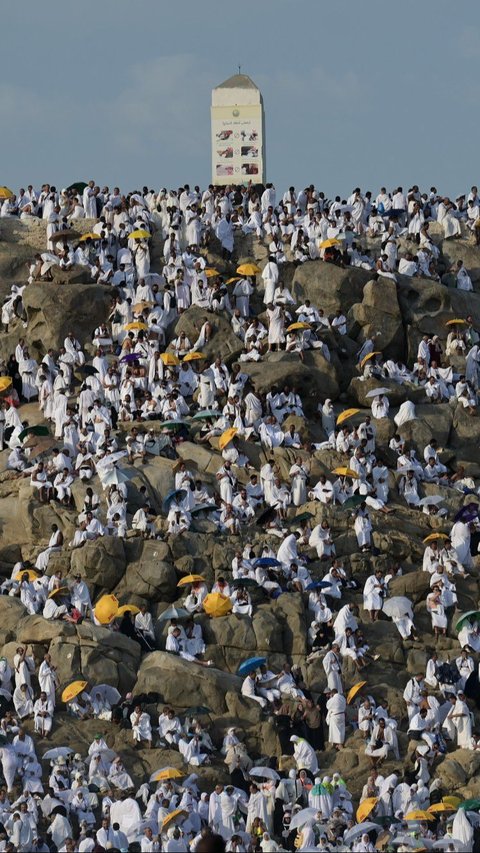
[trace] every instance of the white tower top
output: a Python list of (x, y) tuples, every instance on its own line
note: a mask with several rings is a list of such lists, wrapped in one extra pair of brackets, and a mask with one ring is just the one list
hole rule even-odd
[(212, 130), (212, 183), (219, 185), (247, 183), (265, 183), (265, 129), (263, 101), (261, 92), (249, 76), (241, 73), (232, 76), (212, 90), (211, 122)]

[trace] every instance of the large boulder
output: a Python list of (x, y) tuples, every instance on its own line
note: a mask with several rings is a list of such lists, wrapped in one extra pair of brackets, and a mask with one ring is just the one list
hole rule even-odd
[(186, 708), (193, 704), (207, 705), (215, 714), (223, 714), (228, 710), (227, 695), (230, 691), (239, 695), (242, 681), (236, 676), (225, 673), (214, 667), (205, 667), (165, 652), (153, 652), (145, 657), (141, 663), (135, 688), (136, 693), (160, 692), (163, 702), (171, 703), (176, 707)]
[(308, 298), (315, 305), (325, 310), (326, 314), (331, 314), (340, 308), (345, 312), (354, 304), (362, 301), (364, 287), (371, 278), (371, 273), (362, 269), (349, 267), (342, 268), (332, 264), (307, 261), (296, 269), (292, 285), (292, 294), (298, 303)]
[(213, 333), (209, 342), (201, 350), (211, 362), (218, 356), (229, 363), (235, 360), (243, 349), (243, 342), (235, 335), (229, 322), (224, 316), (208, 311), (193, 305), (180, 315), (175, 325), (175, 337), (184, 331), (193, 345), (198, 337), (202, 326), (207, 319), (213, 327)]
[[(133, 540), (141, 547), (134, 549), (138, 552), (133, 555), (134, 559), (129, 563), (123, 576), (114, 591), (117, 597), (130, 601), (132, 596), (138, 596), (148, 601), (174, 601), (177, 596), (177, 576), (172, 563), (168, 561), (169, 553), (168, 547), (165, 543), (154, 540), (139, 540)], [(132, 548), (129, 542), (129, 549), (131, 552)]]
[(248, 374), (253, 380), (256, 390), (261, 393), (267, 393), (274, 384), (281, 388), (286, 385), (295, 386), (301, 390), (304, 406), (306, 410), (316, 409), (319, 397), (323, 399), (328, 398), (335, 400), (339, 394), (339, 384), (337, 371), (332, 363), (327, 361), (319, 351), (307, 351), (304, 355), (304, 362), (300, 361), (297, 354), (281, 352), (269, 353), (262, 362), (248, 362), (242, 365), (242, 371)]
[(60, 286), (53, 283), (40, 282), (28, 286), (24, 292), (23, 299), (28, 321), (26, 336), (33, 357), (42, 358), (49, 348), (59, 349), (72, 327), (76, 337), (83, 344), (91, 339), (92, 329), (107, 317), (111, 297), (108, 288), (93, 284), (77, 284), (70, 286)]
[(126, 562), (124, 543), (121, 539), (112, 537), (103, 537), (96, 540), (86, 542), (84, 547), (72, 550), (71, 563), (72, 573), (79, 572), (91, 588), (95, 586), (110, 591), (117, 585), (125, 572)]
[(379, 346), (385, 358), (405, 359), (405, 343), (403, 323), (397, 296), (397, 285), (392, 279), (381, 278), (377, 281), (368, 281), (364, 288), (362, 302), (353, 305), (349, 313), (349, 319), (351, 323), (349, 334), (356, 338), (356, 326), (360, 327), (361, 337), (365, 339), (374, 334), (381, 333)]

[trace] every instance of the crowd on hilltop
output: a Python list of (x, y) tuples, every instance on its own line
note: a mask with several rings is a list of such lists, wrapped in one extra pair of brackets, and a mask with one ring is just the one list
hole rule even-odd
[[(180, 709), (156, 703), (86, 680), (74, 695), (65, 694), (49, 654), (39, 663), (22, 643), (11, 661), (0, 659), (0, 753), (5, 789), (0, 791), (0, 849), (21, 851), (127, 849), (178, 851), (372, 850), (386, 826), (395, 849), (472, 849), (478, 806), (451, 802), (435, 771), (452, 749), (480, 750), (479, 707), (480, 611), (453, 620), (459, 596), (476, 575), (480, 484), (473, 468), (459, 463), (432, 435), (418, 448), (404, 438), (404, 426), (417, 419), (416, 405), (442, 406), (477, 418), (480, 352), (475, 310), (422, 338), (411, 364), (382, 354), (381, 333), (353, 341), (357, 378), (371, 384), (368, 409), (344, 409), (337, 400), (315, 399), (290, 381), (260, 392), (250, 371), (254, 362), (268, 363), (271, 352), (295, 353), (305, 364), (310, 350), (327, 366), (352, 332), (346, 307), (329, 314), (319, 300), (297, 299), (283, 279), (287, 264), (317, 261), (370, 270), (374, 284), (404, 276), (442, 279), (439, 238), (480, 240), (480, 201), (476, 187), (453, 202), (432, 189), (369, 193), (356, 188), (348, 198), (329, 200), (312, 186), (298, 192), (292, 186), (279, 198), (273, 186), (137, 191), (127, 194), (88, 182), (58, 191), (52, 185), (5, 193), (0, 217), (42, 218), (46, 225), (46, 248), (33, 257), (23, 280), (16, 281), (1, 307), (4, 330), (17, 336), (14, 352), (0, 366), (0, 438), (7, 478), (29, 481), (35, 503), (52, 504), (74, 532), (71, 537), (56, 523), (34, 559), (17, 561), (0, 591), (21, 601), (29, 615), (76, 625), (86, 620), (138, 642), (144, 654), (160, 648), (194, 668), (213, 668), (198, 615), (253, 620), (259, 600), (274, 606), (280, 596), (302, 596), (306, 621), (304, 663), (277, 665), (258, 657), (239, 667), (241, 696), (275, 725), (283, 760), (248, 753), (240, 723), (216, 739), (201, 709)], [(104, 537), (174, 540), (195, 531), (199, 518), (227, 537), (234, 554), (211, 583), (195, 573), (179, 580), (180, 608), (159, 613), (148, 605), (116, 607), (107, 617), (82, 574), (58, 571), (55, 560)], [(109, 289), (111, 306), (83, 341), (74, 327), (56, 347), (40, 353), (30, 349), (26, 293), (43, 281), (56, 287), (56, 268), (66, 271), (84, 268), (85, 280)], [(148, 779), (133, 779), (122, 759), (99, 734), (83, 756), (63, 746), (37, 756), (38, 744), (50, 739), (64, 705), (79, 723), (91, 719), (130, 731), (134, 748), (177, 750), (179, 769), (165, 767)], [(373, 625), (390, 618), (404, 650), (429, 648), (426, 668), (404, 676), (402, 714), (366, 680), (381, 662)], [(421, 606), (393, 591), (411, 569), (379, 553), (374, 535), (391, 513), (425, 530), (423, 564), (412, 568), (427, 579)], [(369, 766), (357, 810), (346, 777), (324, 773), (324, 752), (339, 753), (353, 743)], [(175, 461), (171, 491), (161, 495), (131, 482), (135, 469), (147, 470), (158, 455)], [(249, 235), (267, 247), (266, 262), (234, 265), (237, 235)], [(351, 519), (355, 550), (369, 568), (360, 582), (341, 541), (340, 511)], [(219, 317), (227, 321), (239, 349), (237, 358), (222, 358), (216, 344)], [(193, 442), (213, 452), (208, 474), (181, 457), (184, 442)], [(475, 291), (470, 272), (460, 260), (451, 271), (458, 290)], [(191, 305), (203, 312), (194, 336), (180, 326)], [(320, 694), (308, 688), (307, 663), (323, 674), (326, 687)], [(221, 248), (224, 272), (207, 265), (207, 250)], [(205, 784), (202, 767), (217, 768), (225, 784)], [(317, 474), (321, 456), (338, 459), (336, 466)], [(27, 422), (33, 401), (38, 403), (41, 425)], [(152, 238), (161, 244), (162, 261), (152, 264)], [(401, 388), (405, 401), (395, 407), (388, 398)], [(446, 636), (456, 639), (453, 655), (440, 644)]]

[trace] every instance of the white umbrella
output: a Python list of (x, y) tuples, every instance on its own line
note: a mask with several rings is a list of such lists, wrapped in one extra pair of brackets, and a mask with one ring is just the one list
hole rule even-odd
[(381, 825), (366, 821), (355, 826), (347, 832), (345, 834), (343, 838), (343, 844), (350, 844), (353, 840), (359, 836), (372, 831), (375, 830), (379, 833), (382, 829)]
[(104, 490), (111, 485), (117, 485), (128, 481), (129, 477), (126, 472), (117, 468), (113, 468), (109, 470), (98, 470), (99, 477), (102, 483)]
[(466, 849), (464, 844), (458, 839), (445, 837), (439, 840), (438, 840), (433, 843), (433, 849), (446, 850), (449, 845), (452, 845), (455, 851), (461, 851)]
[(379, 395), (383, 395), (391, 393), (391, 389), (383, 387), (373, 389), (366, 394), (366, 398), (370, 398), (375, 397)]
[(46, 760), (54, 760), (60, 757), (66, 757), (69, 755), (74, 753), (74, 750), (68, 747), (60, 746), (49, 750), (41, 757)]
[(270, 779), (274, 781), (280, 781), (280, 776), (274, 769), (264, 766), (253, 767), (249, 772), (250, 777), (251, 776)]
[(392, 619), (397, 618), (401, 618), (407, 614), (412, 618), (413, 613), (412, 606), (412, 602), (407, 597), (401, 596), (396, 596), (384, 601), (383, 606), (383, 612)]
[(108, 702), (110, 705), (114, 705), (118, 703), (121, 697), (121, 695), (118, 690), (114, 687), (110, 685), (104, 684), (100, 684), (92, 688), (91, 693), (92, 698), (96, 694), (101, 696), (103, 700)]
[(186, 609), (179, 607), (171, 606), (164, 611), (158, 616), (157, 621), (160, 622), (169, 620), (174, 619), (182, 619), (187, 618), (191, 615), (189, 613)]
[(311, 822), (320, 821), (322, 818), (321, 813), (318, 809), (312, 808), (305, 808), (296, 814), (292, 819), (289, 825), (289, 831), (296, 829), (303, 826), (307, 823)]
[(440, 495), (430, 495), (420, 500), (419, 503), (420, 506), (439, 505), (444, 499), (444, 497)]

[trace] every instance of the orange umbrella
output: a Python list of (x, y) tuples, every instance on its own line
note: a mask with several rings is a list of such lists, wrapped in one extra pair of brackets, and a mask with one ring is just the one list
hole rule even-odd
[(205, 578), (198, 574), (189, 574), (183, 578), (177, 583), (177, 587), (182, 587), (192, 583), (205, 583)]
[(218, 617), (226, 615), (231, 612), (233, 605), (231, 599), (221, 593), (216, 592), (208, 594), (203, 601), (203, 606), (206, 613), (213, 617)]
[(163, 819), (162, 824), (162, 832), (171, 825), (176, 823), (180, 818), (188, 817), (188, 812), (183, 809), (176, 809), (171, 812)]
[(444, 533), (438, 532), (439, 533), (434, 533), (430, 534), (426, 537), (423, 539), (423, 543), (427, 543), (427, 542), (436, 540), (437, 539), (448, 539), (449, 537), (448, 535)]
[(3, 392), (7, 390), (11, 387), (12, 383), (12, 378), (8, 376), (1, 376), (0, 379), (0, 392)]
[(244, 263), (239, 266), (235, 271), (241, 275), (249, 276), (253, 276), (259, 274), (262, 270), (254, 263)]
[(135, 321), (129, 323), (124, 326), (124, 330), (128, 331), (133, 330), (147, 330), (148, 328), (147, 324), (144, 323), (139, 321)]
[(140, 608), (133, 604), (127, 604), (119, 607), (115, 615), (115, 618), (118, 618), (122, 616), (127, 612), (130, 612), (135, 615), (140, 612)]
[(358, 823), (362, 823), (372, 812), (376, 806), (378, 802), (378, 797), (372, 797), (364, 800), (359, 806), (356, 813), (356, 818)]
[(371, 359), (378, 355), (379, 355), (383, 354), (379, 351), (375, 351), (375, 352), (368, 353), (361, 361), (360, 363), (360, 367), (363, 368), (366, 363)]
[(346, 476), (355, 479), (359, 478), (357, 473), (353, 470), (346, 466), (340, 466), (332, 470), (332, 473), (341, 476)]
[(188, 362), (192, 361), (205, 359), (206, 357), (203, 353), (197, 352), (191, 352), (184, 356), (183, 359), (184, 362)]
[(68, 595), (70, 594), (70, 590), (66, 587), (61, 587), (53, 589), (50, 593), (49, 592), (48, 598), (53, 598), (57, 596), (58, 595)]
[(173, 353), (165, 352), (160, 355), (162, 361), (165, 366), (179, 366), (180, 362), (177, 356)]
[(232, 427), (223, 432), (219, 439), (219, 448), (222, 450), (230, 443), (238, 432), (238, 428)]
[(405, 815), (404, 820), (409, 821), (432, 821), (436, 818), (426, 810), (417, 809), (412, 811)]
[(102, 625), (110, 624), (116, 615), (119, 607), (119, 602), (116, 596), (112, 594), (106, 594), (99, 599), (94, 609), (94, 614), (98, 622)]
[(361, 410), (357, 408), (351, 408), (343, 411), (337, 418), (336, 424), (339, 425), (349, 418), (359, 413)]
[(15, 575), (14, 580), (18, 581), (18, 582), (22, 581), (24, 575), (27, 574), (29, 581), (33, 581), (37, 579), (39, 575), (38, 571), (35, 569), (25, 569), (20, 571)]
[(362, 681), (352, 686), (347, 695), (347, 702), (349, 705), (355, 697), (367, 683), (367, 681)]
[(214, 277), (221, 275), (219, 271), (214, 268), (206, 268), (205, 270), (205, 274), (207, 278)]
[(62, 693), (61, 698), (64, 703), (67, 703), (73, 699), (81, 693), (86, 687), (88, 682), (86, 681), (78, 680), (71, 683), (64, 689)]
[(88, 232), (84, 234), (79, 238), (79, 241), (85, 241), (88, 239), (95, 240), (99, 240), (101, 239), (100, 235), (97, 234), (93, 232)]
[(0, 199), (8, 199), (12, 197), (13, 197), (14, 193), (8, 187), (4, 186), (0, 186)]

